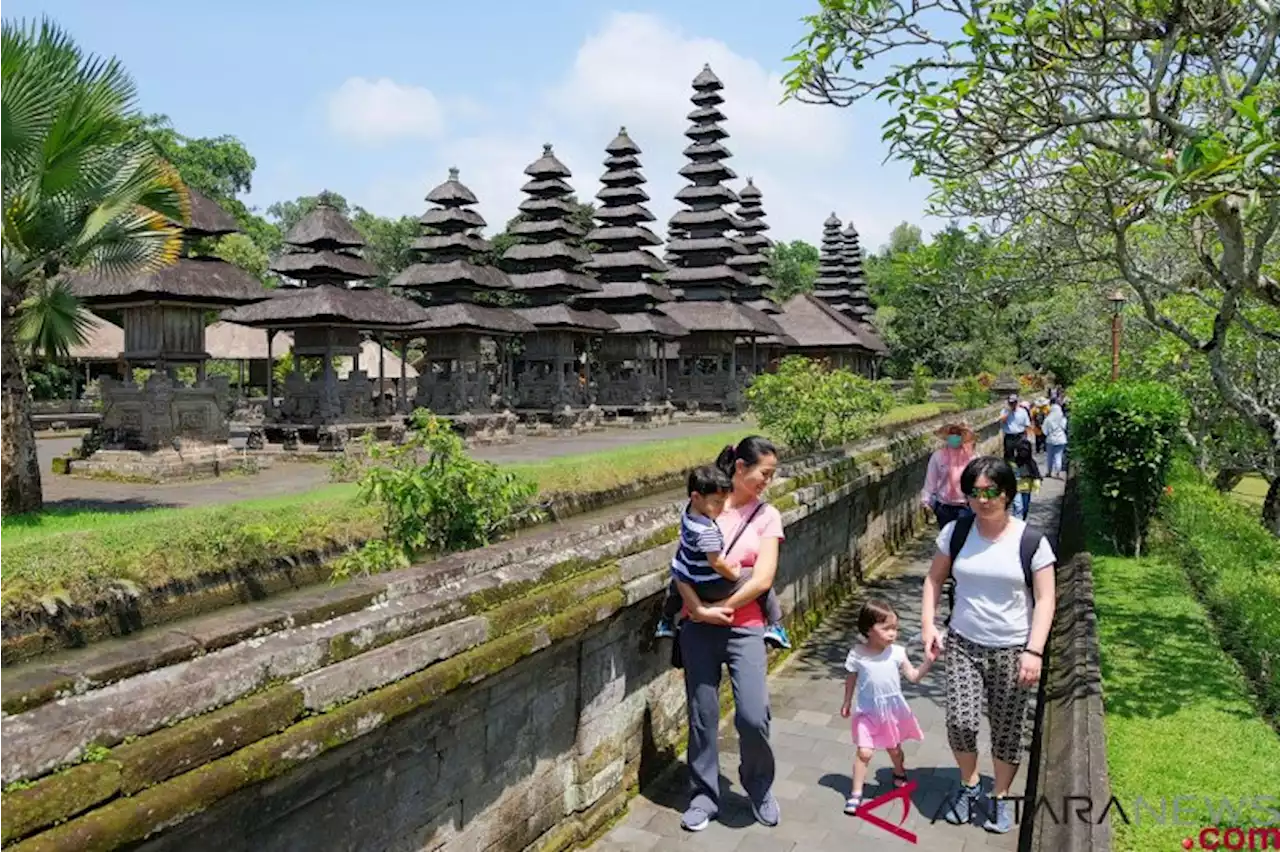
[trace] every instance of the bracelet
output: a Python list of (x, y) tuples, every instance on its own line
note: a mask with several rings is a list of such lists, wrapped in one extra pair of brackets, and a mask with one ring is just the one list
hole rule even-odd
[(1022, 653), (1027, 653), (1039, 658), (1043, 659), (1043, 655), (1041, 652), (1028, 648), (1024, 648)]

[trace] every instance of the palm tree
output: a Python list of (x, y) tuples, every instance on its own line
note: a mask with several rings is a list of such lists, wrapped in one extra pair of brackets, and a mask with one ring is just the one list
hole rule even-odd
[(72, 348), (85, 343), (93, 325), (92, 319), (64, 279), (50, 281), (41, 277), (28, 288), (28, 295), (19, 306), (16, 318), (18, 342), (32, 357), (52, 361), (69, 359)]
[(2, 160), (3, 237), (0, 270), (4, 324), (2, 363), (0, 512), (8, 516), (41, 509), (42, 496), (27, 384), (20, 359), (16, 315), (27, 297), (68, 269), (90, 269), (109, 275), (143, 273), (176, 261), (181, 245), (180, 229), (173, 223), (189, 221), (189, 199), (178, 175), (136, 131), (136, 90), (132, 80), (117, 61), (83, 54), (68, 35), (48, 18), (32, 24), (4, 22), (0, 47), (0, 156)]

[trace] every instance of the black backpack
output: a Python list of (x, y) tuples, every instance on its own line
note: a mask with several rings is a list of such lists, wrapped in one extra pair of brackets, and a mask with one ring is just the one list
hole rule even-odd
[[(1032, 564), (1035, 554), (1044, 538), (1043, 533), (1027, 524), (1021, 535), (1019, 550), (1025, 583), (1030, 593), (1033, 605), (1035, 600)], [(949, 556), (953, 565), (964, 545), (975, 521), (973, 514), (956, 519), (949, 545)], [(948, 592), (949, 611), (944, 623), (949, 625), (954, 610), (955, 588), (955, 581), (952, 576)]]

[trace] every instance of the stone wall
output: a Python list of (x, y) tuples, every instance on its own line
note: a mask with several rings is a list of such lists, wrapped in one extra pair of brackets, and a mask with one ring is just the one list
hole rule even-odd
[[(683, 745), (683, 683), (651, 636), (675, 528), (674, 506), (549, 556), (477, 571), (460, 563), (451, 574), (402, 572), (369, 607), (306, 626), (284, 629), (38, 706), (3, 720), (4, 843), (14, 850), (366, 850), (562, 850), (591, 837), (620, 812), (635, 789), (669, 765)], [(790, 466), (770, 494), (788, 529), (779, 567), (779, 588), (793, 633), (801, 637), (827, 607), (856, 585), (863, 571), (913, 534), (919, 521), (918, 496), (936, 422)], [(996, 429), (991, 422), (980, 431), (990, 441)]]

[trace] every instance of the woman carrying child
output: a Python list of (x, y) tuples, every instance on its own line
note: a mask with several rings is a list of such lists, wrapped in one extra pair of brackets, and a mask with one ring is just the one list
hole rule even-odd
[(902, 692), (901, 679), (904, 674), (911, 683), (918, 683), (930, 669), (937, 655), (927, 656), (920, 668), (914, 667), (902, 646), (895, 644), (899, 626), (898, 616), (889, 604), (872, 598), (863, 604), (857, 620), (857, 628), (864, 641), (849, 650), (845, 665), (847, 675), (841, 716), (852, 719), (852, 734), (857, 751), (854, 763), (851, 794), (845, 805), (845, 813), (855, 814), (863, 802), (863, 788), (869, 764), (876, 750), (886, 750), (893, 765), (893, 784), (900, 787), (907, 783), (902, 742), (923, 739), (923, 733)]
[(720, 712), (719, 693), (722, 668), (728, 666), (735, 702), (734, 722), (739, 736), (740, 767), (739, 776), (756, 820), (766, 826), (777, 826), (781, 811), (772, 790), (776, 766), (769, 738), (771, 716), (767, 686), (767, 658), (764, 637), (766, 621), (759, 600), (774, 585), (780, 542), (785, 538), (780, 511), (760, 499), (777, 472), (777, 452), (772, 443), (760, 436), (749, 436), (734, 447), (725, 447), (716, 463), (731, 478), (732, 488), (716, 523), (726, 540), (723, 556), (753, 570), (726, 600), (694, 607), (678, 634), (686, 687), (689, 724), (687, 759), (690, 772), (691, 798), (681, 824), (688, 831), (702, 831), (718, 814), (721, 797), (717, 739)]

